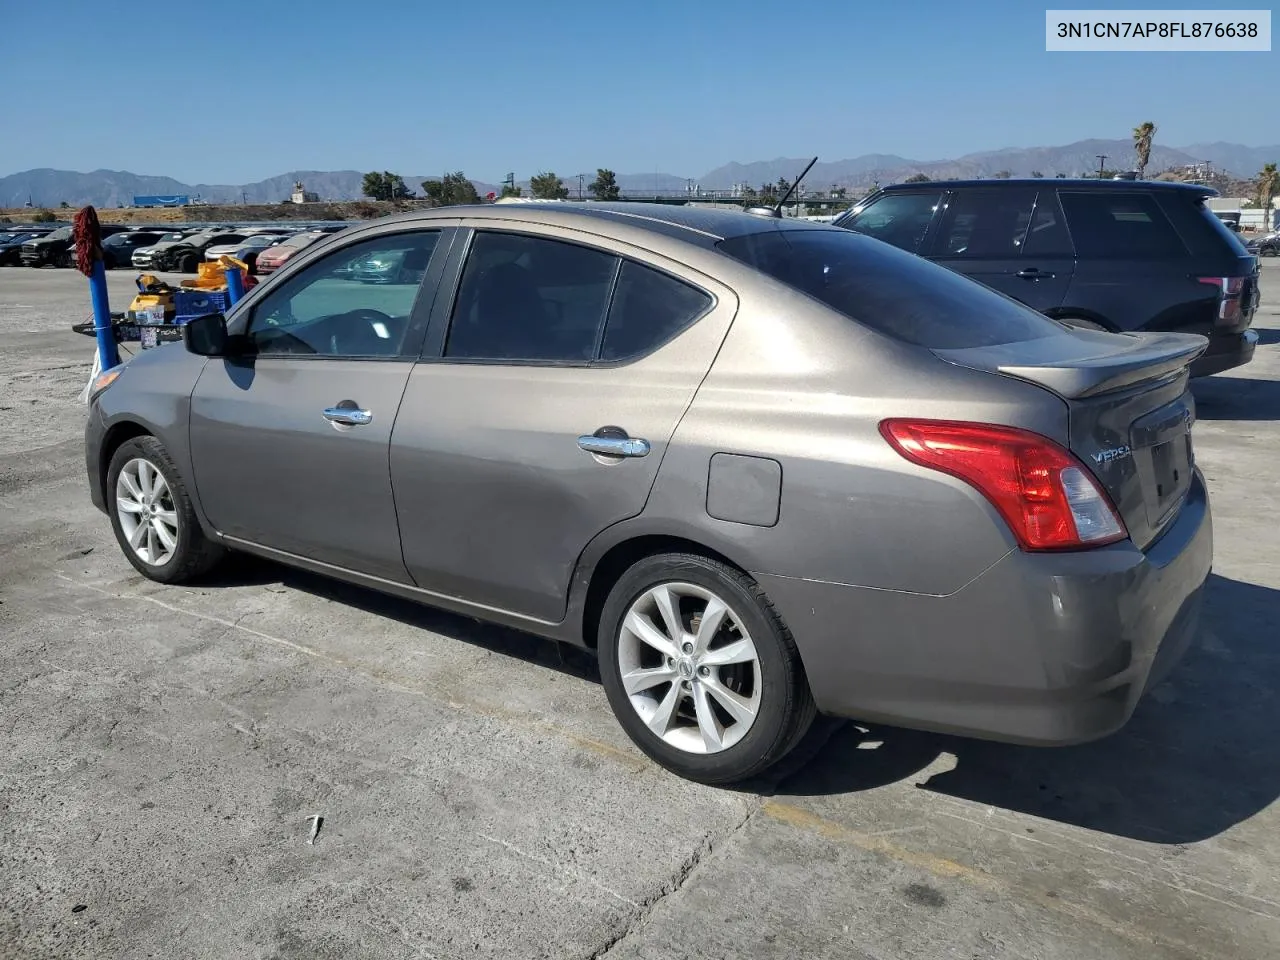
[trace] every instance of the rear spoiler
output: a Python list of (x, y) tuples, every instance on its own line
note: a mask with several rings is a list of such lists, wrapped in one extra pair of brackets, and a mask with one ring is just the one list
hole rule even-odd
[(1124, 389), (1146, 381), (1159, 380), (1179, 373), (1208, 348), (1208, 338), (1199, 335), (1172, 333), (1134, 333), (1116, 334), (1071, 328), (1066, 334), (1004, 345), (931, 351), (941, 359), (961, 366), (1025, 380), (1046, 388), (1067, 399), (1079, 399)]

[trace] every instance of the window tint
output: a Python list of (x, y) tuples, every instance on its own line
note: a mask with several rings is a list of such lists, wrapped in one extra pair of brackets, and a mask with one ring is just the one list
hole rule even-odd
[(822, 229), (775, 229), (720, 241), (720, 250), (811, 296), (848, 317), (896, 339), (934, 349), (954, 349), (1025, 341), (1048, 336), (1059, 330), (1054, 322), (1025, 306), (947, 268), (845, 231)]
[(954, 193), (942, 216), (935, 256), (942, 258), (1013, 258), (1019, 256), (1030, 221), (1036, 197), (1036, 190), (996, 189), (992, 190), (962, 190)]
[(618, 262), (615, 256), (574, 244), (527, 236), (481, 231), (475, 234), (460, 284), (444, 354), (448, 358), (582, 362), (593, 360)]
[(254, 309), (249, 332), (258, 353), (362, 357), (392, 357), (401, 355), (414, 301), (439, 235), (438, 231), (423, 231), (374, 238), (330, 253), (264, 296)]
[(645, 354), (669, 340), (692, 323), (712, 305), (712, 298), (705, 292), (650, 268), (628, 261), (623, 261), (607, 320), (600, 358), (607, 361), (626, 360)]
[(1023, 255), (1028, 256), (1050, 256), (1073, 257), (1074, 252), (1055, 191), (1047, 190), (1039, 193), (1028, 233), (1023, 246)]
[(868, 235), (913, 253), (918, 250), (942, 197), (940, 190), (920, 193), (891, 193), (883, 196), (840, 222), (839, 226)]
[(1141, 193), (1116, 193), (1111, 191), (1083, 192), (1062, 191), (1061, 200), (1078, 255), (1083, 258), (1147, 259), (1186, 256), (1186, 249), (1152, 196)]

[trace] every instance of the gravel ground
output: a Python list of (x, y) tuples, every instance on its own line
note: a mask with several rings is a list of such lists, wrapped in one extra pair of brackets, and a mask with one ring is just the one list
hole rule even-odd
[[(1268, 960), (1280, 954), (1280, 693), (1280, 538), (1274, 528), (1280, 455), (1280, 263), (1265, 262), (1262, 344), (1252, 365), (1199, 384), (1196, 441), (1215, 504), (1216, 561), (1198, 645), (1120, 734), (1091, 746), (1045, 751), (845, 724), (824, 726), (808, 765), (748, 792), (686, 784), (648, 763), (617, 729), (588, 659), (534, 639), (251, 560), (196, 588), (160, 587), (133, 574), (85, 492), (78, 394), (88, 376), (93, 342), (68, 330), (88, 313), (86, 282), (72, 271), (0, 270), (0, 576), (0, 957), (45, 958), (721, 958), (960, 958)], [(131, 297), (132, 273), (109, 275), (117, 310)], [(315, 844), (307, 844), (312, 816), (323, 817)]]

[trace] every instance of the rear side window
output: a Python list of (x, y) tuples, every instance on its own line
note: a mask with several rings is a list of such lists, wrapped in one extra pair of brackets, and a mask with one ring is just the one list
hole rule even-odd
[(619, 274), (606, 325), (600, 359), (607, 361), (617, 361), (635, 358), (649, 352), (669, 340), (692, 323), (712, 306), (712, 298), (705, 292), (650, 268), (625, 260)]
[(545, 238), (481, 231), (474, 237), (460, 284), (444, 354), (446, 358), (463, 359), (587, 362), (594, 358), (617, 265), (617, 258), (601, 251)]
[(942, 198), (941, 190), (916, 193), (887, 193), (872, 201), (865, 207), (839, 222), (839, 226), (869, 236), (913, 253), (918, 251)]
[(721, 251), (818, 300), (847, 317), (898, 340), (933, 349), (957, 349), (1026, 341), (1053, 335), (1059, 328), (1050, 319), (991, 289), (939, 265), (847, 231), (820, 229), (775, 229), (723, 240), (717, 245)]
[(1207, 208), (1202, 198), (1196, 198), (1190, 202), (1194, 204), (1195, 212), (1191, 219), (1192, 229), (1199, 229), (1213, 237), (1208, 240), (1209, 249), (1213, 249), (1215, 239), (1220, 243), (1225, 242), (1232, 256), (1249, 256), (1248, 251), (1238, 235), (1219, 217)]
[(934, 256), (941, 258), (982, 259), (1006, 259), (1019, 257), (1035, 204), (1037, 192), (1033, 189), (995, 189), (991, 190), (964, 190), (956, 192), (948, 203), (940, 224)]
[(1120, 193), (1108, 190), (1093, 192), (1062, 191), (1060, 196), (1077, 254), (1081, 259), (1156, 259), (1187, 256), (1187, 250), (1153, 196), (1145, 193)]

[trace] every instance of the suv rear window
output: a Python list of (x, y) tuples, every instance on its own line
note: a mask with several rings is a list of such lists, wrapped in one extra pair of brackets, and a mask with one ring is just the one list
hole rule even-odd
[(1118, 258), (1123, 259), (1158, 259), (1187, 256), (1188, 252), (1154, 197), (1147, 193), (1119, 193), (1111, 191), (1081, 192), (1062, 190), (1060, 198), (1078, 257), (1086, 259)]
[(814, 298), (847, 317), (898, 340), (933, 349), (957, 349), (1027, 341), (1050, 336), (1059, 330), (1053, 321), (1011, 299), (961, 275), (889, 245), (839, 228), (777, 229), (726, 239), (717, 244), (721, 251)]

